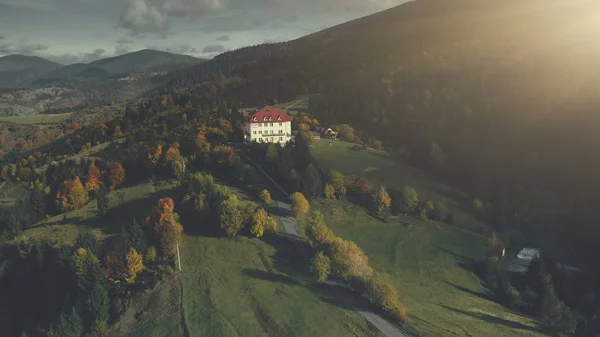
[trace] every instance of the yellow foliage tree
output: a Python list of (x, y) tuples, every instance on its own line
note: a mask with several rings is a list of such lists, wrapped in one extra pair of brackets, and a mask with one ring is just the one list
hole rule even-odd
[(310, 211), (310, 206), (307, 200), (301, 192), (296, 192), (292, 194), (291, 193), (290, 198), (292, 203), (292, 207), (291, 210), (294, 216), (298, 216), (302, 214), (306, 214)]
[(134, 283), (137, 275), (140, 272), (144, 269), (143, 260), (141, 255), (132, 247), (126, 255), (126, 266), (125, 270), (127, 283)]
[(260, 198), (263, 203), (267, 205), (271, 205), (272, 201), (272, 198), (270, 193), (267, 189), (263, 189), (260, 194)]
[(346, 194), (347, 190), (345, 182), (345, 178), (343, 174), (337, 171), (333, 170), (332, 170), (329, 175), (329, 179), (330, 183), (334, 188), (337, 193), (342, 196)]
[(268, 221), (269, 217), (267, 213), (264, 209), (259, 209), (252, 215), (251, 224), (251, 233), (256, 237), (262, 237), (264, 233), (265, 229), (265, 225)]
[(324, 194), (326, 199), (334, 199), (335, 193), (335, 188), (330, 184), (326, 184), (324, 188)]
[(381, 218), (385, 218), (389, 212), (391, 206), (392, 200), (388, 192), (384, 187), (380, 187), (377, 191), (373, 196), (373, 200), (375, 209), (377, 216)]
[(86, 204), (88, 200), (88, 196), (78, 176), (75, 179), (64, 181), (60, 186), (56, 196), (56, 205), (59, 210), (63, 212), (68, 212), (79, 208)]
[(353, 276), (362, 277), (362, 278), (370, 276), (374, 271), (368, 266), (368, 258), (364, 252), (353, 242), (344, 240), (336, 236), (331, 242), (329, 246), (329, 250), (331, 262), (331, 270), (335, 275), (346, 279)]

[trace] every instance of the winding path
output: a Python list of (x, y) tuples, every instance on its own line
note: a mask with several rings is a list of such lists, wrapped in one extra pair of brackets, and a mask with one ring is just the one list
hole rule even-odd
[[(410, 337), (409, 335), (404, 333), (396, 326), (383, 318), (374, 312), (356, 309), (358, 313), (359, 313), (364, 317), (384, 335), (388, 337)], [(291, 213), (291, 206), (288, 202), (276, 201), (279, 208), (286, 211), (284, 216), (281, 217), (286, 231), (289, 234), (295, 237), (300, 238), (297, 231), (297, 224), (296, 220)], [(249, 161), (280, 191), (285, 195), (288, 196), (288, 195), (279, 184), (272, 179), (264, 170), (251, 159), (244, 155), (245, 158)], [(327, 282), (330, 284), (336, 284), (333, 282)]]

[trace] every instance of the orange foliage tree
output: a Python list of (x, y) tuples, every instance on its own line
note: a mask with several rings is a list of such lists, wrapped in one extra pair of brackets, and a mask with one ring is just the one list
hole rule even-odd
[(179, 142), (173, 142), (175, 143), (171, 144), (169, 148), (165, 154), (163, 160), (164, 164), (167, 164), (173, 161), (178, 160), (181, 156), (180, 150), (180, 146)]
[(337, 237), (331, 241), (329, 248), (331, 263), (331, 269), (333, 274), (339, 277), (346, 279), (352, 276), (363, 277), (369, 277), (374, 271), (368, 266), (368, 258), (364, 252), (353, 242), (344, 240), (338, 237)]
[(63, 212), (71, 211), (79, 208), (86, 204), (88, 200), (88, 196), (85, 190), (83, 185), (77, 176), (75, 179), (64, 181), (60, 186), (56, 196), (56, 205), (59, 210)]
[(149, 165), (148, 163), (149, 168), (154, 169), (158, 164), (162, 155), (162, 145), (158, 144), (155, 149), (154, 153), (149, 153), (148, 155)]
[(125, 170), (119, 162), (113, 162), (110, 169), (109, 174), (109, 178), (110, 190), (113, 190), (124, 182), (126, 178), (126, 175)]
[(208, 141), (204, 132), (200, 131), (197, 135), (195, 139), (195, 142), (196, 150), (199, 154), (201, 156), (202, 160), (203, 163), (207, 163), (209, 158), (211, 149), (211, 145)]
[(108, 280), (115, 282), (115, 283), (125, 277), (126, 273), (126, 266), (122, 258), (122, 255), (113, 250), (106, 253), (104, 263), (106, 276)]
[(158, 204), (153, 209), (152, 213), (146, 219), (146, 223), (152, 227), (154, 239), (163, 256), (170, 256), (174, 255), (177, 245), (181, 240), (183, 228), (178, 221), (178, 216), (174, 211), (174, 203), (172, 198), (164, 198), (159, 200)]
[(225, 134), (230, 135), (233, 133), (233, 129), (231, 123), (231, 122), (224, 120), (220, 120), (219, 123), (219, 127)]
[(237, 158), (235, 151), (232, 147), (228, 146), (218, 146), (214, 148), (213, 154), (215, 162), (217, 166), (224, 167), (229, 167), (233, 166), (236, 162)]
[(101, 173), (97, 166), (93, 163), (89, 166), (88, 172), (88, 176), (85, 185), (85, 187), (88, 192), (93, 191), (97, 191), (102, 183), (102, 180)]

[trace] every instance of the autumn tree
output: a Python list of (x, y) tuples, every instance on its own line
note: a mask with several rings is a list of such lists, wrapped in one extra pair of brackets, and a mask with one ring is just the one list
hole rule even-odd
[(345, 279), (355, 276), (358, 277), (366, 277), (371, 275), (373, 271), (368, 264), (368, 258), (364, 252), (353, 242), (344, 240), (336, 236), (329, 245), (329, 256), (331, 260), (331, 266), (332, 274)]
[(235, 164), (237, 160), (237, 156), (234, 149), (229, 146), (216, 146), (213, 151), (213, 156), (215, 165), (222, 167), (231, 167)]
[(331, 265), (329, 257), (325, 255), (321, 250), (312, 258), (310, 268), (313, 274), (316, 281), (320, 283), (325, 282), (329, 276), (331, 269)]
[(101, 173), (97, 166), (93, 163), (89, 166), (87, 179), (85, 185), (85, 190), (89, 192), (93, 192), (97, 191), (102, 183), (102, 180)]
[(419, 213), (419, 219), (423, 220), (427, 220), (431, 215), (435, 208), (433, 201), (429, 200), (423, 202), (420, 206)]
[(165, 154), (164, 153), (163, 161), (164, 165), (174, 161), (180, 160), (181, 156), (180, 150), (180, 146), (179, 142), (173, 142), (175, 143), (171, 144), (169, 148)]
[(347, 191), (346, 187), (345, 178), (343, 174), (337, 171), (333, 170), (329, 173), (329, 180), (330, 184), (334, 187), (336, 193), (337, 193), (341, 196), (345, 195)]
[(310, 209), (310, 206), (308, 202), (302, 193), (298, 192), (297, 192), (290, 194), (290, 197), (292, 205), (291, 210), (294, 216), (298, 217), (297, 216), (308, 213)]
[(150, 169), (152, 169), (156, 168), (159, 163), (161, 158), (162, 158), (162, 145), (158, 144), (153, 152), (148, 154), (148, 165)]
[(312, 213), (308, 224), (305, 232), (307, 237), (310, 244), (313, 248), (319, 248), (327, 246), (335, 237), (332, 231), (325, 225), (324, 218), (323, 214), (317, 210)]
[(135, 248), (130, 248), (126, 256), (125, 277), (127, 283), (134, 283), (136, 278), (137, 274), (143, 270), (144, 268), (142, 257)]
[(79, 208), (86, 204), (88, 200), (88, 196), (78, 176), (73, 179), (62, 182), (56, 196), (56, 205), (59, 210), (63, 212), (68, 212)]
[(371, 302), (379, 306), (382, 310), (401, 322), (405, 322), (408, 318), (405, 309), (400, 302), (396, 289), (392, 283), (378, 274), (375, 274), (371, 277), (367, 278), (364, 287), (364, 296)]
[(125, 262), (122, 255), (115, 250), (110, 250), (105, 254), (104, 263), (106, 278), (110, 281), (114, 283), (118, 283), (124, 278), (126, 269)]
[(156, 242), (162, 255), (168, 257), (175, 254), (177, 245), (180, 243), (183, 231), (183, 228), (178, 221), (178, 216), (175, 212), (175, 209), (173, 199), (169, 198), (162, 198), (154, 207), (151, 215), (146, 218), (146, 223), (153, 227), (152, 228), (155, 242)]
[(272, 203), (272, 198), (270, 193), (267, 189), (263, 189), (260, 193), (260, 198), (262, 202), (266, 205), (271, 205)]
[(335, 195), (335, 188), (330, 184), (326, 184), (324, 188), (324, 194), (326, 199), (334, 199)]
[(265, 229), (265, 225), (268, 220), (269, 216), (265, 210), (261, 208), (261, 209), (256, 210), (256, 212), (252, 215), (251, 219), (250, 230), (251, 234), (256, 237), (262, 237), (264, 233)]
[(243, 224), (244, 220), (237, 197), (233, 193), (226, 200), (222, 201), (219, 207), (219, 219), (221, 228), (229, 238), (233, 237), (243, 228)]
[(125, 181), (126, 177), (125, 169), (123, 167), (120, 162), (113, 162), (110, 169), (109, 174), (109, 179), (110, 189), (111, 191), (118, 187), (119, 186)]
[(208, 162), (210, 157), (211, 149), (211, 145), (209, 141), (207, 139), (204, 133), (205, 132), (201, 132), (199, 133), (198, 133), (195, 139), (195, 145), (197, 154), (197, 158), (199, 158), (199, 161), (204, 164)]
[(384, 219), (388, 216), (392, 200), (387, 191), (384, 187), (380, 187), (377, 191), (373, 196), (373, 201), (376, 214), (379, 218)]
[(157, 256), (156, 248), (154, 246), (150, 246), (152, 247), (149, 247), (147, 252), (145, 256), (145, 259), (147, 263), (149, 262), (151, 263), (155, 261)]

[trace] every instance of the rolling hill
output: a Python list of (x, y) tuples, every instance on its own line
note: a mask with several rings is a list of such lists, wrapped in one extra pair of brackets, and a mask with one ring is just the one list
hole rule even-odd
[(275, 101), (293, 101), (298, 95), (321, 94), (322, 102), (311, 102), (313, 113), (324, 124), (348, 123), (359, 129), (363, 141), (380, 140), (389, 148), (408, 154), (413, 162), (446, 177), (470, 193), (506, 207), (496, 209), (499, 227), (524, 226), (533, 230), (544, 223), (533, 211), (539, 191), (548, 189), (562, 197), (571, 214), (577, 214), (578, 230), (563, 228), (557, 237), (549, 237), (549, 231), (540, 231), (538, 240), (546, 243), (564, 235), (571, 234), (584, 241), (589, 240), (589, 232), (599, 233), (591, 220), (597, 218), (596, 212), (584, 201), (600, 198), (600, 182), (594, 176), (600, 168), (600, 149), (597, 145), (600, 121), (597, 112), (600, 101), (598, 84), (600, 79), (598, 32), (600, 28), (600, 2), (588, 0), (568, 1), (416, 0), (376, 14), (349, 22), (293, 41), (255, 46), (225, 53), (184, 73), (174, 73), (149, 95), (187, 89), (191, 97), (207, 92), (200, 84), (226, 76), (231, 81), (219, 80), (222, 97), (241, 106), (254, 106)]
[(17, 87), (23, 85), (45, 73), (51, 72), (63, 66), (39, 57), (19, 55), (7, 55), (9, 56), (0, 57), (0, 87)]

